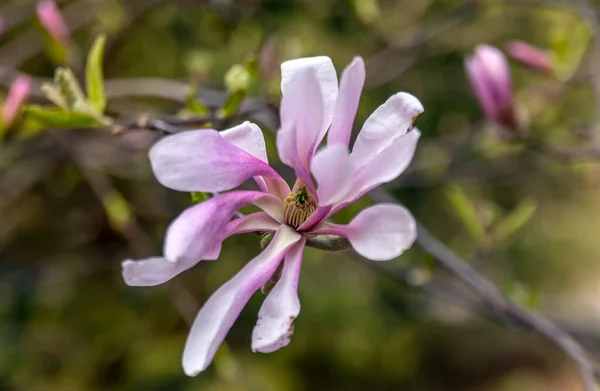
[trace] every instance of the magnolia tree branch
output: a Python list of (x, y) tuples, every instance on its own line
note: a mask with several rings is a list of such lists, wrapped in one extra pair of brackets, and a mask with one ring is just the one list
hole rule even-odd
[[(478, 272), (465, 261), (459, 257), (434, 236), (422, 225), (418, 224), (417, 244), (428, 253), (434, 256), (439, 266), (456, 276), (474, 292), (491, 315), (512, 321), (520, 326), (528, 328), (543, 336), (558, 347), (577, 364), (586, 391), (598, 391), (594, 373), (594, 367), (583, 347), (565, 331), (557, 325), (540, 314), (531, 312), (506, 298), (492, 282)], [(377, 202), (397, 202), (381, 189), (375, 189), (369, 193), (370, 197)]]

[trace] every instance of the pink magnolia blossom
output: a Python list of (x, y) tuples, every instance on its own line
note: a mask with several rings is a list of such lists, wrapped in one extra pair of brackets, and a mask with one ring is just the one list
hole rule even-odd
[[(339, 85), (333, 64), (328, 57), (314, 57), (288, 61), (282, 64), (281, 127), (277, 135), (277, 147), (281, 161), (295, 170), (297, 178), (292, 190), (268, 163), (263, 134), (257, 125), (247, 122), (222, 132), (206, 129), (189, 131), (166, 137), (152, 147), (149, 155), (154, 174), (162, 185), (179, 191), (222, 192), (233, 189), (253, 177), (261, 191), (240, 190), (223, 193), (183, 211), (167, 229), (162, 256), (122, 262), (125, 283), (134, 286), (150, 286), (162, 284), (201, 261), (217, 259), (224, 239), (233, 235), (254, 231), (274, 233), (268, 246), (208, 299), (194, 321), (183, 353), (183, 369), (189, 376), (196, 375), (207, 368), (234, 322), (252, 295), (269, 280), (282, 264), (281, 277), (263, 302), (252, 336), (252, 351), (271, 352), (289, 344), (293, 331), (293, 323), (301, 310), (297, 290), (303, 252), (307, 238), (324, 234), (344, 236), (359, 254), (374, 261), (390, 260), (400, 255), (414, 243), (417, 225), (409, 211), (400, 205), (380, 204), (363, 210), (348, 225), (329, 223), (326, 219), (377, 186), (395, 179), (407, 168), (415, 151), (420, 132), (412, 127), (413, 120), (424, 110), (421, 104), (413, 95), (402, 92), (392, 96), (368, 118), (349, 153), (351, 132), (365, 78), (363, 58), (357, 57), (343, 71)], [(237, 210), (249, 203), (263, 210), (231, 221)], [(317, 148), (327, 133), (327, 146)]]
[(515, 114), (511, 76), (507, 59), (499, 49), (488, 45), (482, 44), (476, 47), (474, 55), (466, 57), (465, 64), (466, 72), (480, 105), (487, 117), (500, 124), (510, 128), (515, 128), (517, 125)]
[(60, 10), (53, 0), (41, 0), (37, 5), (36, 10), (39, 21), (44, 28), (53, 38), (62, 43), (65, 43), (69, 41), (69, 30)]
[(13, 82), (8, 95), (2, 107), (2, 121), (5, 126), (9, 126), (15, 119), (22, 105), (26, 99), (31, 88), (31, 81), (29, 77), (25, 76), (20, 76)]
[(551, 72), (553, 70), (554, 66), (552, 57), (549, 52), (525, 42), (516, 40), (509, 42), (506, 46), (506, 51), (510, 56), (524, 65), (532, 69), (545, 73)]

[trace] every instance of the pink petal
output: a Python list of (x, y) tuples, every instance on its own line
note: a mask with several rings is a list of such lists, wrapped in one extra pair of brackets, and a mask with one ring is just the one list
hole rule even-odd
[(277, 137), (283, 139), (278, 141), (279, 154), (282, 162), (294, 168), (298, 175), (308, 172), (313, 155), (323, 136), (321, 129), (324, 112), (320, 88), (315, 73), (307, 71), (295, 75), (287, 84), (281, 103), (281, 129)]
[(506, 50), (510, 56), (524, 65), (532, 69), (542, 72), (550, 72), (554, 67), (554, 63), (551, 54), (547, 51), (525, 42), (516, 40), (509, 42), (506, 46)]
[(197, 262), (206, 257), (208, 251), (220, 245), (224, 238), (226, 228), (232, 217), (240, 208), (249, 204), (254, 204), (258, 206), (272, 205), (273, 209), (283, 209), (281, 202), (273, 196), (261, 192), (249, 191), (236, 191), (222, 194), (186, 209), (171, 224), (167, 230), (164, 247), (164, 257), (171, 262)]
[(512, 102), (512, 85), (509, 65), (507, 60), (503, 53), (498, 49), (489, 45), (481, 44), (476, 47), (475, 52), (475, 59), (479, 62), (481, 67), (487, 76), (487, 78), (491, 84), (499, 102), (504, 103)]
[[(225, 140), (263, 161), (263, 162), (268, 163), (267, 153), (264, 136), (261, 130), (256, 124), (247, 121), (239, 125), (219, 133)], [(280, 177), (270, 178), (254, 177), (255, 180), (263, 192), (268, 192), (283, 199), (289, 195), (290, 191), (289, 187), (285, 181)]]
[(226, 228), (226, 237), (249, 232), (261, 232), (276, 231), (282, 224), (276, 221), (265, 212), (256, 212), (258, 213), (253, 213), (234, 220), (229, 223)]
[(373, 158), (365, 165), (357, 171), (351, 190), (347, 192), (344, 203), (351, 203), (366, 193), (379, 185), (393, 181), (408, 167), (414, 156), (419, 138), (421, 134), (417, 128), (413, 128), (412, 130), (403, 136), (399, 137), (390, 145)]
[(210, 249), (201, 250), (195, 249), (200, 253), (205, 252), (197, 257), (188, 256), (180, 258), (176, 263), (163, 257), (151, 257), (146, 259), (138, 260), (127, 259), (122, 262), (122, 274), (126, 284), (132, 286), (152, 286), (159, 285), (168, 281), (182, 272), (196, 265), (201, 259), (216, 259), (220, 252), (222, 240), (230, 236), (247, 232), (262, 231), (275, 231), (282, 225), (264, 212), (257, 212), (232, 221), (228, 223), (222, 234), (217, 237), (213, 234), (213, 244)]
[(288, 345), (294, 330), (293, 323), (300, 311), (300, 303), (297, 291), (305, 240), (303, 239), (290, 248), (285, 257), (285, 261), (280, 279), (264, 301), (258, 315), (258, 320), (252, 334), (252, 350), (256, 352), (269, 353)]
[(480, 64), (473, 56), (468, 56), (465, 60), (465, 69), (468, 79), (482, 109), (487, 117), (496, 118), (498, 114), (499, 107), (492, 93), (487, 77)]
[(277, 133), (277, 147), (280, 159), (285, 164), (293, 168), (297, 178), (302, 179), (308, 187), (312, 194), (317, 193), (311, 177), (308, 167), (301, 163), (298, 154), (296, 147), (296, 129), (293, 124), (289, 123), (285, 125), (283, 123), (282, 126)]
[(66, 23), (56, 3), (52, 0), (43, 0), (38, 3), (36, 10), (37, 16), (41, 24), (52, 37), (59, 41), (66, 42), (69, 38), (69, 31)]
[(393, 141), (407, 132), (418, 115), (424, 111), (423, 106), (417, 98), (407, 93), (402, 92), (392, 96), (382, 105), (368, 118), (358, 136), (352, 150), (351, 156), (357, 168), (362, 166), (393, 142)]
[(328, 134), (327, 144), (331, 145), (339, 143), (348, 148), (351, 135), (352, 129), (365, 79), (365, 66), (362, 57), (355, 57), (342, 73), (339, 93), (336, 102), (331, 127)]
[(26, 76), (19, 76), (13, 83), (8, 94), (8, 96), (2, 107), (2, 117), (3, 123), (7, 126), (13, 122), (20, 109), (27, 97), (31, 88), (31, 79)]
[(267, 248), (249, 263), (229, 281), (223, 285), (207, 300), (194, 321), (186, 343), (182, 362), (185, 373), (190, 376), (194, 376), (206, 369), (214, 357), (229, 330), (254, 292), (264, 285), (276, 270), (289, 247), (300, 240), (301, 236), (288, 226), (281, 226)]
[(218, 192), (228, 190), (236, 187), (252, 177), (261, 176), (279, 178), (279, 176), (268, 164), (227, 141), (215, 130), (204, 129), (200, 130), (189, 131), (166, 137), (155, 144), (149, 152), (150, 161), (156, 177), (161, 184), (174, 190), (185, 191)]
[(355, 251), (366, 258), (376, 261), (390, 260), (400, 255), (413, 245), (417, 235), (416, 223), (413, 217), (407, 209), (399, 205), (393, 204), (379, 204), (361, 211), (348, 225), (342, 225), (323, 222), (309, 233), (314, 234), (332, 234), (347, 237)]
[(338, 83), (336, 71), (330, 58), (325, 56), (319, 56), (315, 57), (303, 58), (283, 62), (281, 66), (282, 80), (281, 87), (283, 96), (289, 93), (290, 82), (300, 74), (309, 73), (315, 75), (321, 92), (321, 97), (320, 101), (323, 108), (322, 121), (320, 128), (320, 133), (319, 141), (320, 143), (331, 123), (335, 104), (338, 93)]
[(246, 152), (252, 155), (266, 163), (268, 163), (267, 153), (264, 136), (260, 128), (256, 124), (246, 121), (244, 123), (218, 133), (225, 139), (225, 140)]
[(169, 261), (162, 257), (152, 257), (141, 260), (135, 260), (127, 259), (122, 262), (122, 275), (126, 284), (130, 286), (154, 286), (162, 284), (168, 281), (182, 272), (194, 266), (197, 262), (182, 262), (174, 263)]
[(347, 147), (340, 143), (329, 146), (319, 151), (315, 156), (312, 163), (312, 172), (318, 184), (317, 193), (319, 206), (331, 205), (336, 203), (342, 201), (350, 189), (354, 180), (355, 170), (349, 155)]
[(331, 211), (333, 206), (319, 206), (313, 213), (303, 224), (298, 227), (297, 231), (302, 232), (306, 232), (311, 230), (317, 225), (327, 218), (328, 216), (332, 215)]

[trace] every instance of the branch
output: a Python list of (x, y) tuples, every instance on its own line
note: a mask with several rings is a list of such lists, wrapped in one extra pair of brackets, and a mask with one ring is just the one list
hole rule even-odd
[[(558, 347), (577, 364), (586, 391), (598, 391), (594, 374), (594, 367), (582, 346), (577, 343), (568, 333), (551, 321), (539, 314), (531, 312), (506, 298), (502, 294), (491, 281), (479, 273), (464, 260), (459, 257), (435, 237), (422, 225), (418, 223), (418, 231), (417, 244), (427, 252), (434, 256), (439, 266), (456, 276), (474, 292), (491, 315), (512, 321), (521, 326), (536, 332)], [(377, 202), (396, 202), (393, 198), (380, 189), (375, 189), (368, 194)]]

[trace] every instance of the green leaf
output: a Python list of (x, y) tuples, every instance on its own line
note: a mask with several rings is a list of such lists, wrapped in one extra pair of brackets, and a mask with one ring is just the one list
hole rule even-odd
[(96, 38), (88, 55), (86, 69), (86, 91), (89, 104), (100, 113), (103, 113), (106, 106), (106, 98), (104, 88), (103, 71), (102, 67), (103, 61), (104, 49), (107, 36), (101, 35)]
[(67, 103), (62, 95), (60, 90), (53, 84), (49, 83), (44, 83), (41, 87), (42, 92), (48, 100), (55, 104), (56, 106), (61, 108), (64, 110), (68, 110), (68, 107)]
[(195, 115), (200, 116), (204, 116), (209, 114), (210, 110), (203, 102), (199, 101), (198, 96), (198, 86), (190, 86), (187, 94), (186, 101), (186, 107), (189, 111)]
[(239, 90), (229, 95), (223, 107), (218, 111), (217, 116), (220, 118), (228, 118), (235, 115), (239, 109), (247, 92), (243, 90)]
[(79, 112), (67, 111), (56, 108), (49, 108), (38, 106), (26, 106), (23, 112), (26, 117), (34, 119), (46, 126), (50, 127), (65, 128), (81, 128), (108, 125), (105, 121), (100, 120), (94, 116), (90, 114)]
[(208, 194), (203, 192), (191, 192), (190, 195), (192, 203), (195, 204), (208, 200), (210, 198)]
[(458, 186), (453, 186), (448, 188), (447, 188), (445, 193), (446, 197), (453, 209), (453, 210), (464, 226), (467, 231), (474, 240), (481, 241), (485, 238), (485, 230), (478, 216), (474, 206), (470, 199), (467, 196)]
[(67, 68), (58, 68), (55, 73), (55, 83), (68, 108), (72, 110), (81, 111), (86, 111), (89, 107), (89, 106), (81, 88), (71, 69)]
[(537, 202), (532, 199), (525, 199), (511, 212), (506, 216), (498, 221), (494, 226), (492, 230), (492, 237), (498, 241), (503, 241), (507, 239), (515, 233), (531, 220), (537, 208)]

